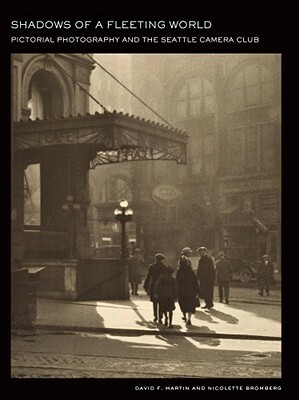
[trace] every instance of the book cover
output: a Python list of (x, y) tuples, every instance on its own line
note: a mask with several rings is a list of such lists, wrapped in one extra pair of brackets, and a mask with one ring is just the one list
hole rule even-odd
[[(27, 384), (34, 396), (56, 396), (59, 386), (94, 396), (102, 392), (133, 397), (273, 398), (293, 395), (294, 375), (290, 367), (292, 339), (289, 327), (289, 276), (285, 277), (288, 259), (285, 243), (287, 217), (285, 172), (288, 166), (286, 150), (288, 144), (287, 89), (290, 52), (284, 13), (273, 12), (267, 19), (263, 13), (227, 13), (171, 9), (154, 13), (112, 11), (105, 8), (88, 13), (47, 15), (30, 10), (11, 13), (3, 22), (3, 64), (2, 95), (4, 138), (2, 164), (9, 195), (4, 203), (8, 254), (5, 269), (7, 296), (3, 299), (6, 335), (11, 348), (4, 355), (7, 361), (6, 382), (12, 397)], [(161, 253), (165, 265), (170, 266), (178, 288), (171, 324), (155, 308), (162, 304), (152, 296), (144, 282)], [(200, 307), (186, 306), (182, 299), (193, 290), (188, 282), (182, 287), (178, 276), (179, 260), (187, 247), (191, 249), (187, 256), (191, 271), (201, 289)], [(213, 264), (212, 282), (206, 283), (206, 274), (199, 271), (206, 258)], [(229, 278), (220, 277), (223, 264), (229, 269)], [(136, 272), (132, 273), (136, 254), (141, 254)], [(190, 317), (190, 326), (183, 318)]]

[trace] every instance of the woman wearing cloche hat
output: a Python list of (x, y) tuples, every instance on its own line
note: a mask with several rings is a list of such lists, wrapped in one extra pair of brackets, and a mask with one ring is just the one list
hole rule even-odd
[(191, 325), (191, 316), (195, 313), (195, 309), (197, 304), (197, 296), (199, 292), (198, 282), (194, 273), (192, 269), (192, 265), (190, 257), (192, 251), (190, 247), (184, 247), (181, 252), (181, 255), (178, 262), (178, 270), (176, 276), (177, 285), (178, 301), (181, 311), (183, 315), (183, 320), (186, 321), (186, 325)]

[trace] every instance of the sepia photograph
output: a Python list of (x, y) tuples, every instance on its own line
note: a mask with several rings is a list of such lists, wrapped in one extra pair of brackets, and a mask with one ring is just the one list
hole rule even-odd
[[(134, 391), (143, 396), (145, 391), (173, 392), (177, 390), (173, 379), (188, 379), (186, 391), (222, 391), (216, 379), (235, 378), (235, 391), (280, 391), (279, 384), (258, 385), (258, 379), (282, 378), (281, 208), (281, 53), (127, 53), (11, 53), (11, 377), (18, 379), (43, 378), (142, 378), (142, 384), (134, 384)], [(255, 386), (242, 382), (239, 378), (255, 379)], [(205, 386), (205, 379), (214, 378), (213, 383)], [(158, 379), (153, 387), (147, 380)]]

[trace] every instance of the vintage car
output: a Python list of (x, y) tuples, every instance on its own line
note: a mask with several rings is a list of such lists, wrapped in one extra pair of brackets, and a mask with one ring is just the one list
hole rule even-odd
[(235, 259), (233, 259), (229, 261), (231, 261), (233, 268), (233, 279), (236, 279), (243, 283), (247, 283), (253, 281), (255, 281), (257, 277), (257, 268), (258, 262), (253, 260)]

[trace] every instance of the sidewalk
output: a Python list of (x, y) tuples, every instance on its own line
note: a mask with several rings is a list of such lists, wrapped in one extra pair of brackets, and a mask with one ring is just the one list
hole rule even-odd
[[(281, 324), (279, 318), (272, 318), (272, 312), (279, 313), (280, 309), (279, 303), (274, 296), (266, 298), (262, 304), (261, 299), (256, 299), (260, 303), (247, 304), (246, 299), (239, 303), (233, 299), (229, 305), (216, 302), (211, 312), (198, 308), (192, 318), (192, 326), (186, 328), (177, 302), (174, 313), (173, 322), (174, 328), (170, 329), (162, 324), (153, 322), (152, 304), (145, 293), (141, 289), (138, 296), (132, 295), (129, 300), (85, 301), (67, 301), (38, 298), (37, 303), (37, 319), (33, 324), (32, 328), (38, 330), (66, 331), (121, 334), (126, 335), (156, 335), (160, 333), (171, 335), (248, 339), (257, 340), (281, 340)], [(259, 308), (263, 308), (262, 316), (266, 313), (267, 317), (260, 317), (257, 312)]]

